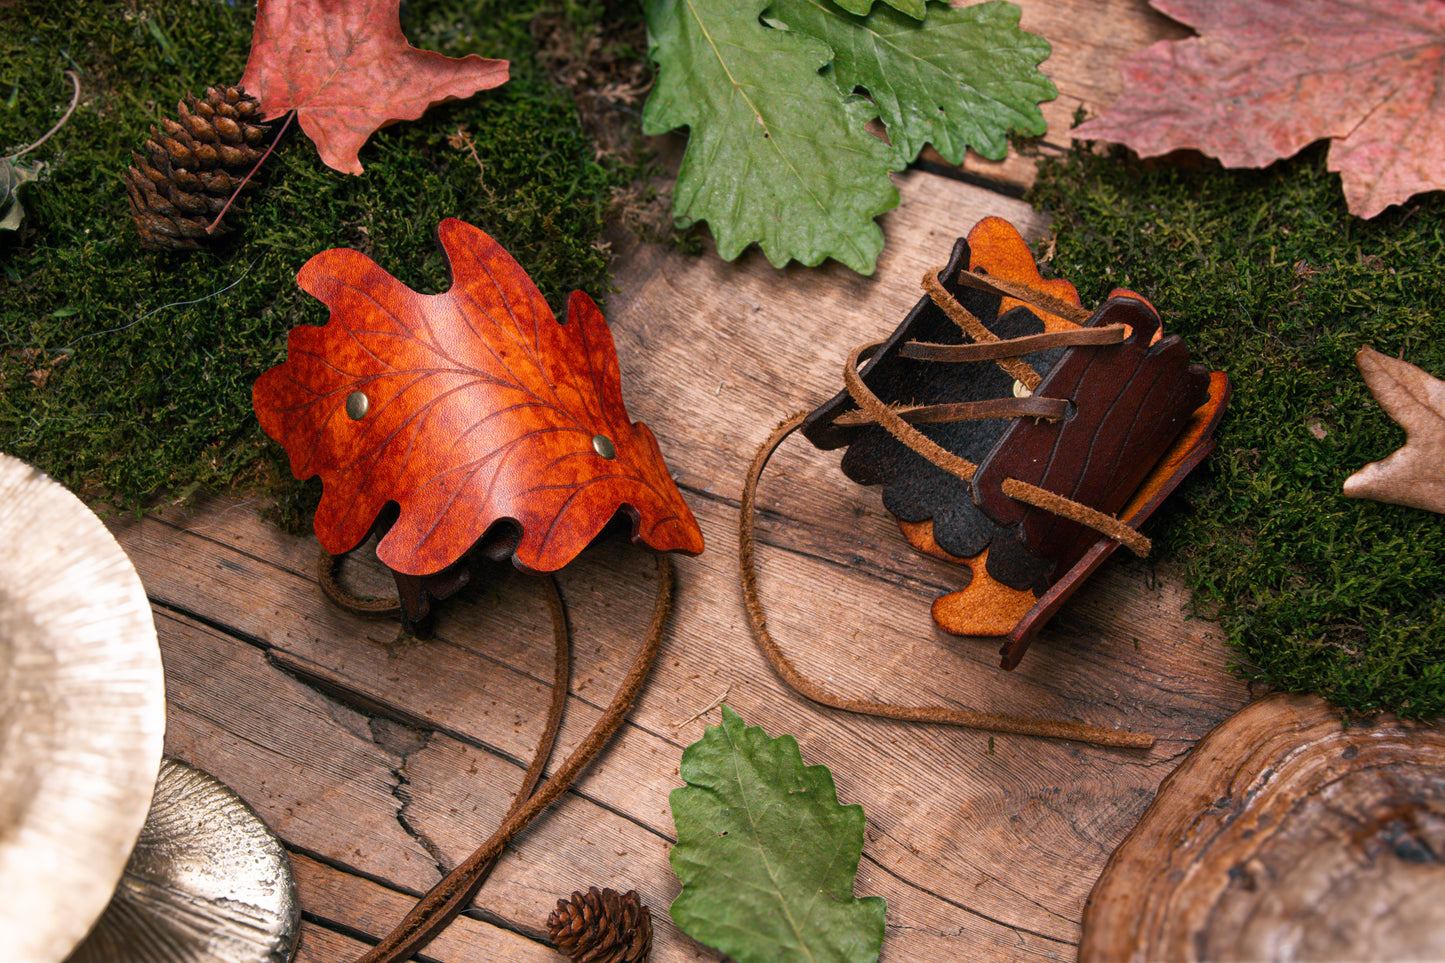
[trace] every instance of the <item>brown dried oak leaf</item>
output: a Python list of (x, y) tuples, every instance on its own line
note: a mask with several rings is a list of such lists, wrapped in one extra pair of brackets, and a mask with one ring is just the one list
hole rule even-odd
[(1121, 142), (1146, 158), (1189, 147), (1217, 158), (1227, 167), (1261, 167), (1294, 154), (1315, 140), (1331, 138), (1327, 167), (1339, 173), (1350, 212), (1368, 219), (1422, 191), (1445, 188), (1445, 3), (1433, 0), (1149, 0), (1157, 10), (1194, 28), (1200, 36), (1178, 41), (1160, 41), (1124, 63), (1125, 92), (1101, 116), (1073, 130), (1073, 137)]
[(297, 478), (320, 475), (325, 489), (314, 522), (323, 549), (339, 555), (359, 545), (388, 501), (396, 501), (400, 515), (377, 547), (377, 557), (404, 575), (432, 575), (463, 556), (495, 523), (510, 520), (521, 530), (512, 560), (529, 571), (554, 571), (569, 562), (621, 508), (632, 517), (634, 540), (659, 551), (701, 552), (701, 532), (670, 476), (652, 432), (628, 418), (621, 395), (619, 365), (609, 328), (587, 294), (572, 292), (565, 322), (558, 321), (525, 271), (488, 235), (461, 220), (447, 219), (437, 229), (454, 277), (450, 290), (434, 295), (417, 294), (360, 252), (335, 248), (312, 257), (298, 273), (299, 286), (332, 308), (325, 327), (299, 326), (289, 334), (287, 361), (262, 374), (253, 388), (253, 403), (262, 428), (285, 447)]
[(261, 102), (267, 121), (295, 109), (300, 126), (316, 145), (324, 164), (345, 173), (362, 174), (358, 153), (372, 133), (391, 122), (416, 119), (429, 107), (442, 101), (463, 98), (509, 80), (509, 62), (472, 55), (457, 59), (410, 46), (400, 28), (399, 0), (263, 0), (258, 4), (251, 51), (240, 86)]
[(1356, 361), (1372, 394), (1389, 415), (1406, 430), (1406, 444), (1384, 460), (1371, 463), (1345, 480), (1343, 494), (1445, 513), (1445, 381), (1435, 378), (1416, 366), (1364, 347), (1357, 354)]

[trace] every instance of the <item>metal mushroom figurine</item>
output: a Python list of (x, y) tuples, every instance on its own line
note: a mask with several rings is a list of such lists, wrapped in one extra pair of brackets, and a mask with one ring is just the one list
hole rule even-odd
[(300, 921), (300, 908), (290, 861), (281, 843), (242, 799), (217, 779), (176, 759), (163, 759), (149, 813), (112, 900), (67, 963), (286, 963), (296, 950)]
[(284, 963), (295, 951), (300, 916), (288, 857), (278, 840), (240, 798), (211, 776), (161, 755), (166, 703), (160, 651), (149, 602), (135, 569), (98, 517), (63, 486), (15, 459), (0, 454), (0, 941), (8, 959), (86, 963)]
[(165, 717), (165, 694), (160, 653), (149, 604), (134, 567), (97, 516), (63, 486), (15, 458), (0, 454), (0, 943), (8, 960), (59, 960), (72, 950), (107, 904), (144, 823), (161, 759)]

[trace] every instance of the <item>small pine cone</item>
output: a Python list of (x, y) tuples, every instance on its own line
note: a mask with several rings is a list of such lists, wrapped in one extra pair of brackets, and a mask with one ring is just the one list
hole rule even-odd
[(573, 963), (644, 963), (650, 955), (652, 940), (651, 914), (634, 889), (623, 895), (610, 888), (601, 890), (591, 887), (587, 893), (573, 892), (570, 900), (560, 900), (546, 922), (555, 947)]
[(261, 103), (238, 87), (209, 87), (203, 100), (192, 96), (178, 105), (179, 120), (162, 119), (161, 130), (151, 127), (151, 138), (145, 142), (145, 152), (131, 151), (134, 163), (124, 175), (142, 245), (151, 249), (194, 249), (224, 229), (207, 234), (206, 227), (224, 207), (264, 153), (270, 134), (269, 125), (261, 123)]

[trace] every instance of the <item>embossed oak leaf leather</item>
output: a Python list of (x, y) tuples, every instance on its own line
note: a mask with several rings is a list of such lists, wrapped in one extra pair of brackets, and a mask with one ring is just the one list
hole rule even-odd
[(533, 572), (554, 572), (576, 556), (620, 510), (631, 516), (633, 540), (658, 551), (701, 552), (701, 530), (672, 480), (652, 432), (629, 419), (621, 396), (619, 365), (609, 328), (587, 294), (572, 292), (565, 321), (557, 320), (523, 268), (486, 233), (457, 219), (446, 219), (437, 230), (452, 270), (452, 287), (437, 295), (418, 294), (360, 252), (337, 248), (315, 255), (298, 272), (298, 284), (332, 309), (325, 326), (299, 326), (289, 334), (287, 361), (262, 374), (253, 387), (253, 404), (263, 429), (286, 448), (296, 477), (320, 476), (325, 489), (314, 522), (323, 549), (336, 556), (361, 544), (389, 502), (397, 505), (396, 520), (378, 544), (377, 555), (393, 571), (409, 576), (431, 576), (457, 561), (495, 526), (516, 528), (512, 560)]

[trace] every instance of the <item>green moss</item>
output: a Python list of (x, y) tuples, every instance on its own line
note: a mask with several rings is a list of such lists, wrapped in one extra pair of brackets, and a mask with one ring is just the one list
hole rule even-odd
[(1404, 444), (1404, 433), (1371, 398), (1352, 359), (1364, 344), (1445, 377), (1445, 287), (1439, 280), (1445, 257), (1445, 195), (1430, 193), (1368, 222), (1347, 214), (1337, 178), (1326, 171), (1322, 149), (1260, 171), (1225, 171), (1210, 162), (1190, 170), (1082, 151), (1045, 165), (1029, 199), (1054, 216), (1052, 271), (1075, 282), (1086, 303), (1098, 303), (1115, 285), (1136, 289), (1160, 308), (1166, 329), (1185, 335), (1195, 360), (1228, 373), (1234, 390), (1217, 448), (1151, 529), (1162, 556), (1181, 558), (1200, 610), (1219, 619), (1246, 675), (1295, 692), (1314, 691), (1351, 711), (1393, 710), (1413, 718), (1445, 713), (1445, 519), (1426, 511), (1342, 497), (1341, 484), (1348, 475)]
[(240, 79), (248, 54), (253, 10), (208, 0), (111, 0), (88, 5), (82, 17), (51, 4), (20, 2), (0, 18), (0, 152), (10, 153), (44, 133), (71, 98), (65, 70), (79, 71), (84, 96), (67, 126), (25, 159), (46, 161), (49, 176), (28, 188), (26, 230), (0, 236), (0, 449), (31, 462), (78, 490), (109, 493), (125, 503), (228, 485), (265, 464), (279, 464), (279, 449), (261, 433), (251, 412), (250, 386), (259, 373), (284, 359), (285, 334), (294, 324), (324, 324), (327, 309), (295, 287), (295, 273), (312, 254), (338, 245), (360, 249), (415, 289), (433, 291), (446, 287), (446, 267), (433, 231), (445, 216), (462, 217), (496, 237), (528, 271), (559, 313), (573, 287), (602, 298), (609, 288), (608, 257), (599, 242), (611, 189), (631, 182), (635, 171), (598, 162), (570, 98), (538, 68), (528, 24), (543, 11), (595, 20), (597, 4), (433, 1), (407, 3), (403, 27), (413, 44), (454, 56), (475, 53), (512, 60), (511, 82), (380, 131), (361, 152), (364, 176), (343, 175), (322, 165), (311, 142), (292, 128), (258, 175), (261, 185), (226, 216), (235, 234), (210, 252), (183, 254), (147, 252), (138, 243), (120, 176), (151, 127), (185, 96)]

